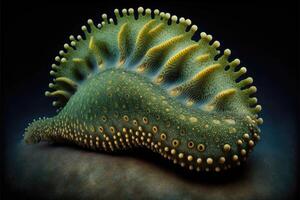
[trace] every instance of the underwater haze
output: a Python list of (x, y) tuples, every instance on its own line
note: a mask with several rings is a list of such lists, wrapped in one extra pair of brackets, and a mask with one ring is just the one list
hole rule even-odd
[[(27, 199), (186, 199), (289, 199), (297, 197), (299, 166), (299, 17), (299, 5), (288, 5), (281, 3), (206, 3), (187, 1), (144, 2), (140, 1), (110, 1), (104, 4), (98, 3), (63, 3), (59, 2), (43, 3), (24, 2), (15, 5), (7, 1), (3, 4), (1, 21), (2, 33), (2, 71), (1, 75), (2, 85), (2, 96), (3, 146), (2, 195), (4, 199), (22, 198)], [(22, 136), (29, 122), (42, 116), (53, 117), (56, 113), (50, 99), (44, 96), (51, 78), (49, 72), (56, 55), (71, 34), (76, 35), (81, 34), (80, 28), (90, 17), (97, 22), (103, 12), (112, 15), (114, 8), (136, 8), (140, 6), (167, 12), (191, 19), (201, 31), (211, 34), (213, 38), (221, 42), (221, 49), (230, 48), (232, 52), (232, 57), (238, 57), (241, 61), (241, 65), (248, 68), (247, 75), (253, 77), (257, 92), (258, 103), (262, 106), (261, 116), (264, 120), (261, 130), (261, 138), (244, 166), (218, 174), (200, 173), (185, 171), (157, 155), (147, 151), (113, 154), (89, 151), (74, 147), (43, 143), (32, 145), (25, 144)]]

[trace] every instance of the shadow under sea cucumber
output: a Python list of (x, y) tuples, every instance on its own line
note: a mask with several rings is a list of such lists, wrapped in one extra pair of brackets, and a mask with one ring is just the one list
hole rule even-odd
[(60, 56), (55, 57), (56, 64), (52, 65), (50, 75), (54, 76), (54, 82), (49, 84), (51, 91), (44, 92), (46, 96), (57, 98), (52, 104), (59, 108), (58, 114), (51, 118), (44, 118), (33, 122), (26, 128), (24, 139), (26, 143), (36, 143), (42, 141), (50, 141), (64, 143), (72, 143), (88, 149), (104, 151), (122, 151), (130, 149), (148, 148), (186, 169), (200, 171), (212, 171), (217, 172), (231, 168), (240, 164), (245, 161), (260, 137), (260, 130), (258, 126), (264, 122), (258, 115), (261, 110), (261, 106), (257, 104), (257, 98), (253, 97), (257, 87), (251, 85), (253, 81), (252, 77), (240, 78), (247, 72), (245, 67), (238, 68), (240, 63), (239, 59), (228, 61), (231, 51), (227, 48), (221, 56), (219, 49), (220, 43), (216, 41), (212, 42), (212, 36), (202, 32), (200, 41), (195, 41), (191, 39), (198, 29), (196, 25), (191, 25), (191, 20), (182, 18), (157, 10), (144, 9), (140, 7), (136, 18), (133, 9), (123, 9), (121, 13), (116, 8), (115, 13), (116, 19), (108, 18), (106, 14), (102, 14), (103, 22), (95, 26), (92, 20), (88, 20), (88, 26), (81, 27), (85, 35), (76, 37), (70, 36), (71, 43), (64, 45), (65, 50), (60, 50)]

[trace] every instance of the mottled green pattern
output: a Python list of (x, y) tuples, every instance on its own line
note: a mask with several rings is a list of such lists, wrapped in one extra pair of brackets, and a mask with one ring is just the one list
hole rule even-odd
[[(26, 143), (34, 143), (42, 140), (76, 144), (83, 147), (96, 150), (112, 151), (123, 150), (142, 146), (160, 154), (174, 163), (191, 170), (219, 171), (236, 165), (245, 160), (260, 137), (260, 132), (257, 126), (263, 122), (256, 114), (262, 109), (252, 95), (256, 90), (255, 86), (248, 87), (253, 81), (251, 77), (237, 82), (235, 81), (246, 72), (245, 68), (236, 69), (240, 62), (237, 58), (231, 62), (227, 61), (231, 51), (227, 48), (217, 60), (215, 56), (219, 54), (219, 42), (211, 42), (212, 37), (205, 33), (201, 33), (201, 39), (197, 42), (190, 39), (198, 28), (194, 25), (190, 26), (192, 21), (181, 18), (177, 22), (177, 17), (156, 10), (152, 13), (150, 9), (146, 9), (145, 14), (143, 8), (138, 8), (138, 19), (134, 19), (133, 9), (122, 10), (124, 16), (120, 16), (118, 10), (115, 10), (117, 20), (115, 24), (103, 14), (104, 23), (96, 28), (91, 20), (88, 21), (89, 27), (82, 28), (85, 33), (84, 39), (80, 36), (76, 39), (70, 35), (71, 45), (65, 44), (66, 52), (60, 51), (61, 57), (55, 57), (60, 66), (54, 64), (50, 74), (55, 77), (54, 82), (48, 85), (54, 92), (46, 92), (46, 96), (59, 97), (53, 104), (61, 109), (57, 116), (49, 119), (41, 119), (32, 123), (26, 130), (25, 139)], [(168, 20), (173, 21), (170, 26)]]

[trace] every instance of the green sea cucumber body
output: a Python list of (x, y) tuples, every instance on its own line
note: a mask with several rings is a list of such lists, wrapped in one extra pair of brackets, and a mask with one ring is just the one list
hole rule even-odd
[[(50, 73), (55, 77), (54, 82), (48, 85), (54, 92), (45, 92), (46, 96), (57, 97), (53, 105), (60, 107), (60, 111), (55, 117), (41, 119), (32, 123), (26, 130), (24, 139), (28, 143), (35, 143), (41, 141), (49, 141), (76, 144), (85, 148), (103, 151), (121, 151), (131, 148), (144, 147), (160, 154), (174, 163), (191, 170), (219, 172), (240, 164), (245, 161), (256, 143), (260, 138), (258, 125), (262, 123), (262, 119), (256, 114), (262, 109), (257, 103), (257, 99), (251, 96), (256, 90), (255, 86), (248, 87), (253, 82), (252, 78), (247, 78), (240, 81), (235, 81), (246, 72), (245, 68), (236, 69), (240, 61), (236, 59), (231, 62), (227, 61), (231, 51), (226, 49), (223, 55), (215, 58), (219, 53), (219, 42), (211, 43), (211, 36), (201, 32), (201, 39), (197, 42), (190, 39), (197, 30), (195, 25), (191, 26), (190, 20), (180, 19), (167, 13), (139, 8), (138, 12), (139, 18), (135, 19), (133, 15), (134, 9), (122, 10), (123, 16), (119, 16), (119, 11), (115, 9), (116, 22), (103, 15), (104, 23), (96, 28), (91, 20), (87, 21), (91, 27), (83, 27), (85, 38), (71, 36), (71, 45), (65, 44), (66, 51), (60, 51), (61, 57), (55, 57), (60, 66), (54, 64)], [(174, 24), (169, 24), (170, 19)]]

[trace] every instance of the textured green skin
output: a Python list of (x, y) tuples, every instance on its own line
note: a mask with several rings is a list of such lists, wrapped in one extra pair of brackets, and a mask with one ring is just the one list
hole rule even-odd
[[(158, 54), (155, 62), (149, 62), (146, 52), (152, 47), (161, 43), (172, 37), (184, 33), (191, 38), (192, 32), (184, 32), (185, 28), (182, 24), (166, 25), (159, 37), (144, 37), (141, 44), (135, 39), (142, 28), (150, 20), (150, 16), (139, 15), (139, 19), (135, 20), (130, 16), (118, 18), (118, 25), (107, 25), (98, 30), (92, 25), (92, 33), (86, 32), (86, 40), (82, 40), (76, 44), (76, 50), (70, 50), (63, 56), (68, 60), (60, 63), (60, 68), (54, 73), (55, 77), (68, 77), (79, 85), (73, 90), (69, 90), (64, 84), (56, 83), (53, 88), (57, 90), (65, 90), (74, 94), (66, 103), (56, 117), (48, 119), (42, 119), (31, 124), (26, 131), (24, 140), (28, 143), (35, 143), (41, 140), (58, 142), (73, 143), (91, 149), (108, 151), (123, 150), (130, 148), (142, 146), (159, 153), (163, 156), (191, 169), (217, 171), (239, 165), (241, 161), (245, 160), (252, 148), (248, 142), (258, 140), (253, 135), (259, 133), (256, 111), (250, 107), (249, 94), (244, 94), (242, 90), (237, 90), (235, 97), (228, 100), (224, 103), (226, 109), (206, 111), (198, 107), (207, 103), (218, 93), (229, 88), (241, 88), (235, 81), (236, 77), (233, 65), (226, 73), (224, 69), (229, 63), (224, 55), (216, 61), (212, 59), (219, 53), (205, 38), (199, 41), (201, 48), (183, 58), (180, 66), (182, 70), (176, 82), (166, 78), (166, 84), (158, 85), (154, 83), (157, 73), (167, 60), (171, 58), (177, 52), (196, 42), (187, 38), (162, 54)], [(203, 69), (217, 63), (222, 66), (212, 75), (208, 75), (196, 90), (201, 94), (197, 94), (195, 99), (198, 103), (193, 106), (189, 107), (184, 103), (189, 93), (185, 94), (184, 98), (170, 96), (169, 89), (176, 85), (186, 82)], [(125, 29), (127, 35), (125, 53), (128, 57), (124, 63), (116, 40), (120, 27), (125, 23), (132, 27)], [(209, 52), (210, 58), (201, 65), (190, 63), (195, 56)], [(137, 73), (136, 68), (146, 62), (152, 68), (144, 73)], [(68, 62), (74, 58), (81, 58), (86, 62), (80, 65)], [(153, 28), (164, 21), (156, 17), (151, 28)], [(89, 47), (92, 35), (98, 50)], [(203, 144), (206, 149), (200, 152), (197, 148), (198, 144)], [(175, 138), (179, 141), (178, 148), (171, 143)], [(228, 152), (224, 150), (224, 144), (229, 144), (231, 148)], [(226, 160), (225, 165), (217, 160), (223, 156)], [(187, 146), (191, 140), (194, 144), (193, 149)], [(100, 125), (104, 130), (105, 138), (99, 129)], [(166, 140), (162, 140), (161, 136), (163, 132), (166, 136)], [(246, 150), (246, 154), (241, 156), (241, 149)], [(250, 135), (250, 138), (243, 138), (245, 133)], [(170, 154), (171, 149), (175, 149), (177, 153)], [(83, 78), (77, 77), (78, 69)], [(208, 163), (207, 158), (213, 159), (213, 163)], [(241, 145), (237, 145), (238, 140), (244, 141)], [(168, 71), (161, 70), (162, 74), (168, 74)], [(128, 116), (129, 120), (124, 120), (124, 115)], [(153, 126), (157, 127), (158, 131), (153, 131)], [(120, 137), (125, 145), (121, 146)], [(129, 142), (125, 142), (127, 133)], [(147, 124), (142, 120), (147, 117)], [(99, 141), (99, 148), (94, 144)], [(133, 124), (133, 120), (137, 120), (137, 124)], [(179, 157), (179, 153), (183, 153), (183, 157)], [(196, 161), (201, 157), (201, 163)], [(116, 130), (110, 131), (111, 126)], [(126, 134), (122, 129), (126, 127)], [(104, 140), (105, 147), (101, 146)], [(108, 147), (111, 141), (112, 148)], [(115, 140), (119, 145), (114, 145)], [(234, 154), (238, 159), (233, 159)], [(193, 156), (189, 161), (188, 156)], [(89, 145), (91, 141), (94, 145)]]

